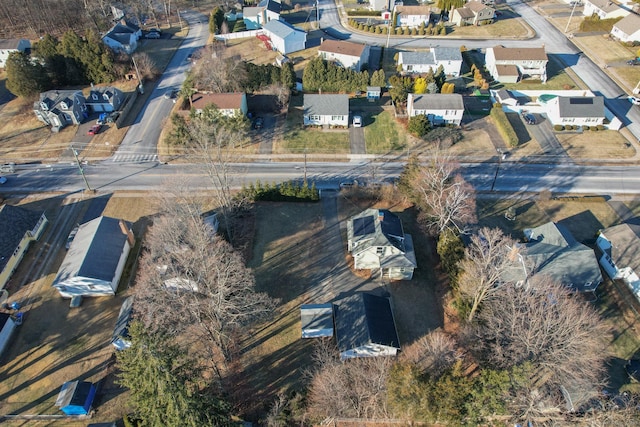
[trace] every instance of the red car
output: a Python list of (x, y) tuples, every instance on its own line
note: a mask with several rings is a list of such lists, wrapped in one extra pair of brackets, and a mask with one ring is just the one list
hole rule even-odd
[(100, 125), (94, 125), (88, 130), (87, 134), (90, 135), (94, 135), (98, 134), (101, 129), (102, 126)]

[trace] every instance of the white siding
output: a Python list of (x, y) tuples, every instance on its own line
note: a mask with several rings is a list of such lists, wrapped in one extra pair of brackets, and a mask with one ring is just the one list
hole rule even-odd
[(397, 355), (397, 349), (393, 347), (375, 344), (368, 344), (363, 346), (353, 349), (348, 350), (340, 353), (341, 360), (350, 359), (348, 358), (368, 357), (393, 356)]

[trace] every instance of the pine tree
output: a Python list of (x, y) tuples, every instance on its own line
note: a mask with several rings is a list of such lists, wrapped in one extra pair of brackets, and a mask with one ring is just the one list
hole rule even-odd
[(49, 82), (44, 67), (38, 63), (32, 62), (29, 56), (22, 52), (11, 52), (7, 60), (5, 69), (7, 77), (6, 86), (9, 91), (15, 95), (21, 97), (28, 97), (33, 96), (49, 88)]

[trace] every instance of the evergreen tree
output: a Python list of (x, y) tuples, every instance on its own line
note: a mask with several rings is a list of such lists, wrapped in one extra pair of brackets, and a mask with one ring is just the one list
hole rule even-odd
[(420, 114), (410, 118), (408, 124), (407, 128), (410, 133), (418, 137), (422, 137), (427, 134), (431, 127), (430, 123), (426, 116), (422, 114)]
[(282, 65), (282, 68), (280, 74), (280, 83), (285, 87), (289, 89), (295, 89), (296, 77), (293, 65), (291, 62), (287, 62)]
[(371, 85), (373, 86), (386, 87), (386, 78), (385, 73), (383, 69), (379, 69), (372, 74), (371, 79)]
[(22, 52), (11, 52), (7, 60), (5, 69), (7, 77), (6, 86), (9, 91), (15, 95), (21, 97), (30, 97), (50, 88), (45, 69), (41, 64), (32, 62), (29, 56)]

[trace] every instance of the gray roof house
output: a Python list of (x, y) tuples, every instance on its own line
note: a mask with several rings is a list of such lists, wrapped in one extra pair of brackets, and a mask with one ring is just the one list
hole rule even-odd
[(137, 48), (137, 42), (140, 38), (142, 34), (141, 29), (136, 25), (122, 19), (119, 23), (117, 23), (102, 37), (102, 41), (113, 50), (119, 52), (123, 52), (131, 55)]
[(347, 220), (348, 250), (354, 258), (354, 269), (371, 269), (375, 274), (378, 270), (381, 276), (394, 280), (411, 280), (417, 264), (411, 235), (405, 233), (400, 219), (396, 215), (386, 210), (368, 209)]
[(303, 122), (304, 126), (315, 125), (339, 126), (348, 127), (349, 113), (349, 97), (345, 94), (304, 94), (303, 105)]
[(275, 19), (273, 19), (263, 25), (264, 34), (269, 37), (272, 48), (284, 55), (305, 49), (307, 33), (303, 30), (295, 27), (283, 21)]
[(605, 114), (604, 98), (601, 96), (587, 97), (565, 97), (559, 96), (552, 98), (545, 102), (546, 113), (547, 117), (553, 125), (593, 126), (604, 124)]
[(630, 14), (630, 11), (622, 7), (617, 3), (613, 2), (610, 0), (584, 0), (583, 15), (589, 17), (595, 14), (601, 19), (609, 19), (626, 16)]
[(557, 224), (553, 222), (549, 222), (538, 227), (524, 230), (524, 234), (528, 241), (521, 252), (523, 269), (513, 270), (513, 281), (520, 282), (526, 281), (530, 277), (538, 274), (547, 276), (557, 282), (581, 292), (593, 292), (602, 281), (602, 275), (594, 251), (574, 238), (568, 229), (561, 224)]
[(492, 8), (486, 5), (481, 1), (472, 0), (466, 3), (463, 7), (454, 9), (451, 20), (451, 22), (458, 26), (469, 25), (479, 25), (490, 22), (495, 18), (495, 10)]
[(4, 68), (6, 66), (6, 62), (11, 52), (25, 52), (31, 49), (31, 44), (29, 40), (25, 39), (0, 39), (0, 68)]
[(89, 94), (85, 99), (86, 104), (93, 113), (110, 112), (117, 111), (123, 103), (125, 99), (125, 95), (121, 90), (114, 87), (92, 87)]
[(358, 293), (336, 302), (334, 306), (334, 315), (336, 339), (341, 360), (360, 357), (395, 356), (400, 347), (393, 314), (389, 300), (386, 298), (367, 293)]
[(68, 125), (78, 125), (88, 118), (88, 110), (86, 104), (86, 100), (80, 90), (51, 90), (46, 92), (41, 93), (39, 100), (34, 103), (33, 110), (39, 120), (52, 127), (52, 131), (56, 132)]
[(34, 211), (20, 207), (5, 204), (0, 207), (0, 289), (4, 288), (13, 273), (17, 268), (28, 248), (31, 242), (39, 239), (47, 225), (48, 221), (43, 211)]
[(611, 30), (610, 34), (617, 39), (623, 42), (629, 42), (640, 41), (640, 16), (633, 13), (631, 13), (614, 24)]
[(430, 69), (435, 73), (441, 65), (445, 74), (451, 76), (455, 77), (459, 76), (462, 64), (462, 56), (459, 48), (437, 47), (428, 51), (416, 52), (399, 52), (398, 59), (398, 65), (404, 73), (427, 73)]
[(407, 100), (407, 114), (411, 117), (422, 114), (427, 116), (432, 125), (443, 125), (447, 124), (460, 125), (464, 111), (464, 104), (462, 95), (458, 94), (409, 94)]
[(596, 241), (599, 257), (599, 263), (612, 280), (623, 280), (638, 300), (640, 299), (640, 224), (634, 223), (624, 223), (602, 230)]
[(101, 216), (79, 226), (80, 227), (59, 269), (53, 284), (63, 298), (71, 298), (75, 296), (98, 296), (115, 295), (129, 252), (135, 243), (131, 227), (125, 221), (109, 217)]
[(279, 20), (281, 11), (281, 2), (274, 0), (261, 0), (256, 7), (244, 7), (242, 10), (242, 14), (245, 25), (248, 30), (259, 29), (271, 20)]

